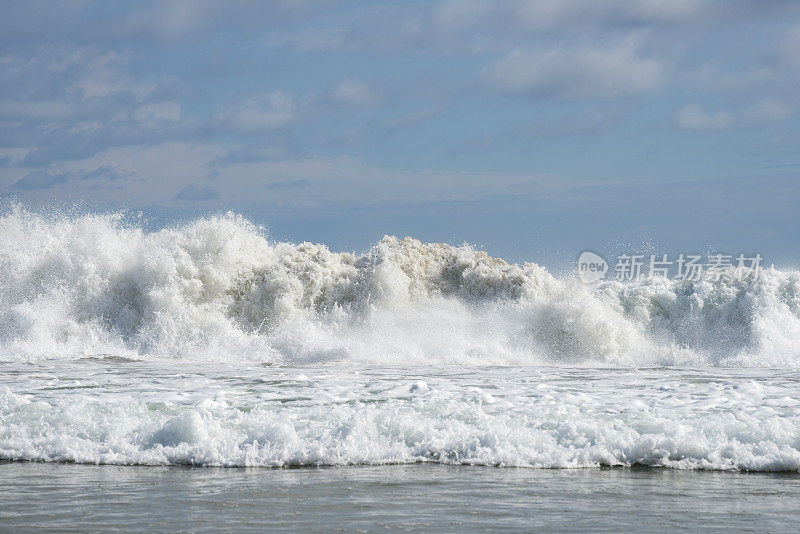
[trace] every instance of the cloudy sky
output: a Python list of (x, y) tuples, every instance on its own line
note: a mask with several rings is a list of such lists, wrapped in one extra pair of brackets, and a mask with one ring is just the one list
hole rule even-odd
[(800, 246), (800, 1), (594, 0), (391, 2), (184, 0), (124, 3), (62, 0), (58, 2), (3, 2), (0, 23), (0, 197), (32, 208), (140, 209), (162, 223), (231, 208), (268, 227), (274, 238), (323, 241), (338, 249), (363, 249), (386, 233), (443, 241), (475, 243), (498, 255), (556, 265), (585, 249), (618, 250), (758, 252), (779, 264), (798, 263)]

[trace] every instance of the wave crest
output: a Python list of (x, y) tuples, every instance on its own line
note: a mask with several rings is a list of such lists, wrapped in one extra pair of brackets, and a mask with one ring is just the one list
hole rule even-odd
[(235, 214), (196, 220), (182, 226), (148, 233), (116, 214), (49, 218), (17, 208), (0, 218), (0, 346), (3, 359), (27, 360), (45, 357), (76, 358), (99, 353), (159, 358), (270, 361), (280, 363), (343, 360), (388, 364), (428, 363), (489, 364), (580, 363), (627, 365), (768, 365), (798, 367), (800, 357), (800, 272), (766, 269), (757, 280), (702, 282), (655, 280), (633, 283), (607, 282), (597, 287), (585, 286), (573, 277), (558, 279), (536, 263), (511, 264), (469, 247), (386, 237), (362, 255), (332, 252), (323, 244), (270, 242), (262, 230)]

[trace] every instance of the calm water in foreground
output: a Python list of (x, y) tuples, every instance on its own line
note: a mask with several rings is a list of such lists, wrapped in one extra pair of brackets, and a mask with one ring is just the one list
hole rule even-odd
[(0, 468), (0, 524), (3, 531), (128, 531), (208, 532), (213, 531), (422, 531), (441, 532), (490, 530), (523, 531), (534, 529), (562, 532), (605, 531), (732, 531), (795, 532), (800, 518), (800, 478), (795, 474), (684, 471), (650, 468), (622, 468), (562, 470), (450, 466), (428, 464), (286, 469), (236, 468), (137, 467), (36, 463), (1, 463)]

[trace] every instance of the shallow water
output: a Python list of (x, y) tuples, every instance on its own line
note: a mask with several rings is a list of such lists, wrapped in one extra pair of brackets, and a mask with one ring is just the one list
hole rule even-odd
[(549, 470), (446, 466), (425, 464), (323, 468), (282, 469), (88, 466), (71, 464), (5, 463), (0, 464), (0, 523), (2, 530), (22, 532), (43, 530), (69, 532), (123, 530), (129, 532), (156, 531), (308, 531), (312, 532), (401, 531), (452, 532), (498, 530), (509, 531), (598, 532), (729, 531), (795, 532), (800, 515), (800, 477), (788, 474), (723, 472), (628, 468), (580, 470)]

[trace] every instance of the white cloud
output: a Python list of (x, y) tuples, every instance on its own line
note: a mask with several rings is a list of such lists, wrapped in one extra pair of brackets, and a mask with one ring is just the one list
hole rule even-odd
[(344, 46), (348, 32), (348, 28), (339, 26), (330, 28), (315, 27), (311, 28), (296, 28), (276, 29), (261, 37), (261, 41), (266, 48), (289, 48), (304, 51), (329, 51), (336, 50)]
[(742, 114), (744, 118), (756, 123), (769, 123), (784, 120), (792, 116), (795, 112), (795, 108), (781, 102), (775, 101), (761, 101), (747, 109)]
[(678, 111), (675, 117), (675, 124), (681, 128), (689, 130), (700, 130), (709, 131), (726, 129), (737, 125), (742, 126), (758, 126), (780, 121), (787, 119), (793, 115), (795, 111), (794, 107), (778, 101), (765, 100), (756, 103), (740, 112), (733, 112), (722, 110), (712, 112), (707, 111), (697, 104), (690, 104), (683, 107)]
[(376, 102), (377, 98), (371, 89), (367, 84), (354, 80), (349, 79), (341, 82), (335, 89), (332, 94), (333, 100), (339, 103), (358, 106), (371, 104)]
[(35, 149), (32, 147), (28, 148), (10, 147), (0, 147), (0, 162), (6, 162), (7, 164), (16, 165), (20, 163), (24, 158), (27, 155)]
[(692, 130), (719, 130), (724, 129), (732, 125), (734, 121), (734, 117), (732, 113), (724, 111), (710, 112), (705, 111), (702, 107), (696, 104), (691, 104), (685, 106), (678, 111), (675, 119), (676, 123), (680, 128)]
[[(217, 145), (171, 142), (148, 146), (125, 146), (109, 148), (87, 158), (53, 163), (49, 169), (85, 178), (71, 181), (63, 190), (95, 200), (121, 203), (134, 202), (149, 204), (164, 205), (187, 185), (206, 175), (213, 160), (225, 154), (226, 150)], [(64, 192), (57, 188), (50, 193), (57, 197)], [(115, 180), (108, 178), (109, 173), (124, 178)]]
[(708, 0), (608, 0), (600, 2), (595, 0), (519, 0), (512, 3), (514, 13), (526, 24), (535, 27), (544, 27), (579, 19), (593, 22), (608, 21), (617, 22), (634, 21), (650, 23), (679, 21), (684, 20), (700, 12), (712, 3)]
[(797, 24), (788, 30), (781, 41), (781, 48), (784, 56), (791, 64), (800, 64), (800, 24)]
[(498, 60), (487, 72), (490, 81), (498, 88), (509, 91), (536, 95), (571, 98), (582, 97), (609, 97), (648, 90), (657, 87), (661, 81), (664, 67), (658, 60), (640, 57), (635, 39), (628, 39), (617, 45), (609, 47), (532, 49), (515, 51)]
[(0, 168), (0, 189), (9, 190), (22, 179), (27, 180), (16, 186), (15, 193), (25, 198), (45, 201), (84, 198), (94, 202), (134, 206), (172, 206), (201, 201), (208, 204), (241, 207), (257, 205), (279, 207), (320, 206), (332, 203), (342, 205), (374, 205), (386, 202), (405, 202), (451, 200), (476, 200), (489, 195), (512, 195), (527, 194), (542, 187), (564, 188), (573, 185), (562, 179), (555, 180), (543, 175), (524, 173), (422, 171), (397, 170), (373, 165), (347, 157), (265, 160), (229, 160), (235, 149), (219, 145), (171, 142), (148, 146), (124, 146), (107, 149), (87, 158), (54, 162), (49, 166), (34, 168)]
[(617, 27), (669, 25), (691, 21), (702, 15), (718, 17), (725, 6), (717, 0), (549, 0), (508, 0), (504, 2), (493, 2), (489, 0), (444, 0), (434, 10), (431, 17), (431, 23), (436, 32), (449, 35), (470, 30), (479, 27), (501, 27), (507, 30), (514, 28), (563, 30), (567, 28), (572, 29), (577, 23), (587, 29), (609, 29)]
[(64, 101), (51, 101), (26, 102), (22, 101), (10, 101), (0, 102), (0, 117), (5, 118), (19, 118), (29, 120), (63, 120), (72, 117), (75, 113), (75, 108)]
[[(241, 204), (252, 203), (285, 206), (317, 206), (331, 203), (369, 205), (391, 202), (439, 201), (450, 200), (475, 200), (490, 195), (503, 194), (510, 195), (530, 193), (529, 185), (534, 182), (547, 182), (546, 176), (524, 173), (473, 172), (423, 170), (419, 171), (397, 170), (373, 165), (347, 157), (328, 159), (319, 158), (270, 161), (251, 161), (231, 164), (218, 170), (217, 180), (225, 184), (224, 198)], [(550, 180), (559, 187), (567, 187), (567, 181)]]
[(99, 121), (81, 121), (69, 127), (67, 131), (72, 135), (85, 133), (92, 132), (97, 132), (103, 129), (104, 124)]
[(181, 112), (181, 107), (177, 102), (171, 101), (149, 104), (138, 107), (134, 113), (134, 118), (140, 122), (148, 122), (162, 120), (171, 121), (175, 122), (180, 120)]
[(283, 92), (274, 92), (269, 94), (253, 97), (224, 111), (217, 117), (221, 122), (237, 130), (245, 132), (262, 132), (277, 129), (291, 122), (295, 116), (296, 105), (292, 96)]
[(134, 79), (123, 68), (127, 62), (127, 57), (121, 56), (114, 52), (110, 52), (92, 59), (85, 68), (85, 72), (77, 84), (79, 90), (85, 98), (98, 97), (105, 97), (124, 92), (128, 92), (141, 99), (156, 88), (155, 84)]
[(467, 29), (486, 19), (491, 13), (493, 8), (493, 4), (484, 0), (446, 0), (436, 7), (434, 14), (434, 22), (438, 29), (448, 32), (453, 32)]
[(194, 34), (215, 32), (221, 26), (233, 27), (237, 32), (250, 31), (262, 31), (268, 27), (280, 26), (280, 22), (306, 16), (329, 3), (321, 0), (271, 0), (267, 1), (249, 0), (151, 0), (136, 3), (119, 28), (119, 32), (124, 36), (139, 36), (143, 34), (166, 40), (176, 40), (189, 37)]
[(136, 10), (126, 22), (127, 30), (132, 31), (150, 31), (160, 37), (170, 39), (181, 37), (208, 24), (219, 7), (215, 3), (204, 0), (164, 0)]

